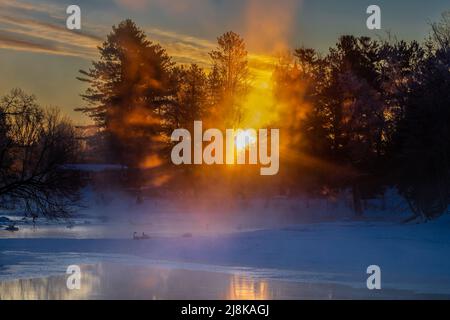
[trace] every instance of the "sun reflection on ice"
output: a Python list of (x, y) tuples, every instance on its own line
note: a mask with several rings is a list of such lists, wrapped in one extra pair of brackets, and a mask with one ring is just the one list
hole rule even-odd
[(269, 291), (268, 284), (265, 280), (260, 280), (256, 281), (250, 278), (245, 278), (238, 275), (234, 275), (230, 280), (229, 288), (225, 299), (236, 300), (265, 300), (269, 299)]

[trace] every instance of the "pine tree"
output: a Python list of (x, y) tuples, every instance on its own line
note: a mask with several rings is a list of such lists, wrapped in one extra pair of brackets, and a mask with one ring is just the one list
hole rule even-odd
[(80, 70), (83, 77), (77, 78), (88, 83), (89, 87), (82, 96), (87, 103), (84, 107), (76, 109), (89, 115), (99, 127), (106, 131), (109, 137), (110, 147), (114, 152), (116, 160), (131, 167), (138, 167), (140, 162), (149, 152), (157, 152), (160, 148), (157, 137), (161, 133), (162, 115), (163, 109), (173, 101), (174, 87), (172, 74), (173, 62), (162, 47), (149, 41), (143, 32), (130, 20), (126, 20), (113, 27), (113, 31), (107, 36), (107, 40), (99, 47), (100, 59), (96, 61), (88, 71)]
[(213, 71), (212, 75), (221, 87), (221, 89), (215, 92), (221, 94), (220, 100), (221, 104), (218, 111), (220, 119), (225, 120), (226, 124), (231, 126), (236, 127), (240, 124), (244, 117), (242, 105), (249, 86), (248, 82), (249, 74), (247, 55), (244, 40), (236, 33), (231, 31), (224, 34), (218, 38), (218, 45), (217, 49), (210, 52), (210, 56), (213, 61)]
[(206, 104), (207, 98), (207, 78), (205, 73), (197, 64), (193, 64), (186, 68), (179, 68), (178, 73), (178, 86), (176, 94), (176, 107), (167, 115), (173, 118), (173, 128), (185, 128), (189, 129), (193, 126), (193, 122), (197, 120), (203, 120), (207, 108)]
[(444, 47), (434, 51), (430, 48), (425, 59), (421, 63), (413, 82), (409, 86), (408, 90), (404, 92), (404, 116), (399, 123), (396, 138), (397, 155), (396, 160), (396, 184), (398, 188), (408, 201), (412, 210), (416, 215), (427, 219), (437, 217), (444, 213), (449, 204), (450, 196), (450, 73), (450, 47)]

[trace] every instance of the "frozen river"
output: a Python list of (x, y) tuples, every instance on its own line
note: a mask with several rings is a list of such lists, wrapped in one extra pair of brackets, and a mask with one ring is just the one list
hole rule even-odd
[[(325, 223), (295, 224), (264, 229), (260, 226), (238, 225), (220, 223), (220, 229), (210, 221), (196, 221), (187, 217), (167, 216), (154, 217), (150, 222), (132, 220), (101, 222), (81, 218), (72, 220), (70, 225), (64, 222), (41, 224), (34, 228), (31, 224), (21, 223), (18, 232), (0, 231), (0, 298), (65, 299), (127, 298), (148, 299), (348, 299), (360, 298), (381, 299), (450, 298), (450, 215), (426, 224), (408, 225), (391, 222), (370, 222), (340, 221)], [(70, 291), (65, 286), (67, 266), (75, 264), (83, 267), (83, 284), (80, 290)], [(367, 275), (366, 270), (369, 265), (380, 265), (382, 290), (368, 290), (366, 286)], [(138, 241), (130, 239), (134, 231), (150, 235), (150, 239)]]
[(356, 289), (344, 285), (307, 283), (261, 279), (240, 273), (236, 274), (168, 268), (155, 266), (151, 267), (134, 266), (110, 263), (105, 263), (94, 265), (86, 265), (81, 268), (81, 288), (69, 290), (66, 285), (67, 275), (59, 275), (28, 279), (19, 279), (0, 282), (0, 299), (43, 299), (47, 300), (60, 299), (173, 299), (181, 300), (186, 299), (220, 299), (243, 300), (285, 299), (432, 299), (449, 299), (444, 295), (423, 295), (404, 290), (387, 290), (376, 292), (365, 289)]

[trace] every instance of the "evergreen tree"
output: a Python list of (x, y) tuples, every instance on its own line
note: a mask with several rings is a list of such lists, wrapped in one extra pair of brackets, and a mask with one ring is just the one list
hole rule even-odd
[(149, 153), (157, 153), (161, 147), (158, 137), (161, 132), (162, 119), (161, 114), (164, 108), (173, 101), (174, 87), (172, 74), (173, 62), (162, 47), (149, 41), (143, 32), (130, 20), (126, 20), (113, 27), (113, 31), (107, 36), (107, 40), (99, 47), (100, 59), (94, 63), (88, 71), (79, 70), (83, 76), (78, 79), (88, 83), (89, 87), (82, 96), (87, 105), (77, 110), (88, 114), (98, 126), (105, 130), (109, 137), (110, 147), (114, 152), (116, 160), (131, 167), (138, 167), (143, 158)]
[[(214, 80), (217, 82), (211, 86), (221, 96), (218, 100), (220, 104), (217, 117), (225, 121), (227, 126), (238, 127), (244, 117), (243, 106), (243, 101), (248, 90), (248, 83), (249, 73), (247, 55), (244, 40), (236, 33), (231, 31), (224, 34), (218, 38), (218, 45), (217, 49), (210, 52), (210, 56), (213, 61), (213, 71), (211, 75), (210, 81)], [(220, 90), (216, 90), (219, 84), (221, 86)]]
[(170, 124), (170, 131), (176, 128), (181, 128), (192, 129), (194, 121), (203, 119), (206, 114), (207, 96), (207, 78), (205, 73), (197, 64), (193, 64), (188, 67), (181, 67), (176, 69), (177, 86), (175, 102), (172, 104), (172, 108), (168, 109), (165, 115), (165, 117)]
[(398, 188), (408, 201), (413, 212), (418, 216), (426, 218), (434, 218), (445, 212), (449, 204), (450, 186), (450, 46), (441, 47), (435, 51), (430, 47), (425, 59), (421, 62), (416, 74), (407, 91), (404, 92), (404, 116), (399, 123), (396, 136), (396, 161), (395, 166), (397, 173), (394, 177)]

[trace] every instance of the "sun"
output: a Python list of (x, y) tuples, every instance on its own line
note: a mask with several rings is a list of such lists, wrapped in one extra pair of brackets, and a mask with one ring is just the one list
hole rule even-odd
[(246, 130), (240, 130), (236, 133), (235, 137), (235, 141), (236, 149), (239, 151), (245, 150), (249, 145), (254, 144), (257, 142), (257, 138), (255, 130), (248, 129)]

